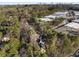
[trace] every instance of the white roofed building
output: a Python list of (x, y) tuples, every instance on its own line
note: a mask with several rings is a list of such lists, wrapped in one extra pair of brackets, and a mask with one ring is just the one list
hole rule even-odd
[(53, 19), (47, 18), (38, 18), (42, 21), (53, 21)]
[(79, 24), (77, 23), (72, 22), (65, 25), (65, 26), (75, 29), (79, 29)]
[(66, 13), (64, 12), (56, 12), (54, 15), (64, 18), (66, 18)]
[(79, 12), (78, 11), (74, 11), (70, 10), (69, 11), (65, 11), (55, 12), (54, 14), (45, 16), (43, 18), (39, 18), (44, 21), (50, 21), (53, 20), (51, 21), (58, 19), (59, 18), (63, 18), (68, 22), (66, 23), (71, 22), (76, 19), (79, 19)]
[(73, 20), (73, 22), (78, 23), (79, 23), (79, 19), (75, 19), (77, 20)]
[(45, 18), (54, 19), (58, 16), (52, 15), (48, 15), (48, 16), (43, 17)]
[(75, 11), (74, 10), (76, 19), (79, 19), (79, 11)]
[(72, 22), (70, 23), (69, 23), (56, 29), (54, 30), (59, 33), (61, 32), (65, 34), (70, 34), (68, 35), (74, 36), (79, 35), (79, 24), (77, 23)]
[(68, 28), (67, 31), (69, 31), (69, 34), (73, 34), (77, 35), (75, 34), (79, 35), (79, 24), (74, 22), (72, 22), (67, 24), (64, 26)]
[(60, 18), (66, 18), (66, 16), (65, 12), (55, 12), (54, 14), (43, 17), (46, 18), (55, 19)]

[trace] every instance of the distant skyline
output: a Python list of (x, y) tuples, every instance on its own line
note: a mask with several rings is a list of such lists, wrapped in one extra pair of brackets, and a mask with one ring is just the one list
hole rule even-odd
[(75, 4), (79, 4), (79, 0), (0, 0), (0, 5), (5, 5), (10, 4), (8, 5), (19, 4), (31, 4), (44, 3), (70, 3)]

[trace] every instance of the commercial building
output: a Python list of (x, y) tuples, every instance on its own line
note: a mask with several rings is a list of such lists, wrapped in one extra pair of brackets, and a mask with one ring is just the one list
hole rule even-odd
[(39, 20), (44, 21), (53, 21), (55, 19), (45, 18), (39, 18)]
[(66, 30), (70, 33), (68, 34), (75, 35), (79, 35), (79, 24), (77, 23), (72, 22), (67, 24), (64, 26), (70, 28)]
[(75, 19), (77, 20), (73, 20), (72, 22), (79, 23), (79, 19)]
[(65, 12), (55, 12), (54, 14), (46, 16), (44, 17), (47, 18), (54, 19), (62, 17), (60, 18), (66, 18)]
[(79, 35), (79, 23), (72, 22), (70, 23), (69, 23), (65, 25), (63, 25), (63, 26), (56, 29), (54, 30), (57, 31), (59, 34), (61, 32), (67, 34), (73, 35), (74, 36)]
[(65, 26), (78, 30), (79, 30), (79, 24), (77, 23), (72, 22), (65, 25)]

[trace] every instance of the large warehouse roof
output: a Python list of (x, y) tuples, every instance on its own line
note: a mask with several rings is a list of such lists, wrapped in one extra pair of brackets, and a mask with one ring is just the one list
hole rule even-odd
[(49, 16), (45, 16), (45, 18), (52, 18), (54, 19), (58, 16), (51, 15), (47, 15)]
[(52, 21), (54, 19), (44, 18), (38, 18), (41, 19), (43, 21)]
[(56, 15), (65, 15), (65, 12), (55, 12)]
[(77, 20), (73, 20), (73, 22), (79, 23), (79, 19), (75, 19)]
[(65, 25), (65, 26), (76, 29), (79, 29), (79, 24), (77, 23), (72, 22)]
[(79, 11), (74, 11), (75, 13), (75, 15), (79, 15)]

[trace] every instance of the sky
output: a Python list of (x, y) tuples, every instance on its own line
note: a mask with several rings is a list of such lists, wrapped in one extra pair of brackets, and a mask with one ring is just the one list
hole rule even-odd
[(26, 4), (30, 3), (34, 3), (33, 4), (38, 2), (49, 3), (53, 2), (54, 3), (77, 3), (78, 5), (79, 1), (79, 0), (0, 0), (0, 4), (21, 4), (28, 3)]

